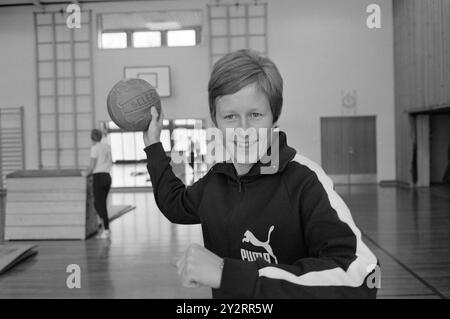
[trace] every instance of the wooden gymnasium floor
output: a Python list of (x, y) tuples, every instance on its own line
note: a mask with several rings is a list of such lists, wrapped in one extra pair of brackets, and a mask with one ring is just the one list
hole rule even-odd
[[(200, 226), (179, 226), (170, 224), (158, 211), (151, 193), (113, 193), (113, 205), (128, 204), (136, 206), (135, 210), (119, 218), (111, 224), (112, 238), (110, 242), (93, 239), (82, 241), (47, 241), (35, 242), (39, 247), (39, 255), (18, 265), (0, 277), (0, 298), (210, 298), (210, 289), (187, 289), (181, 287), (174, 267), (170, 265), (171, 257), (182, 252), (192, 242), (202, 243)], [(379, 258), (382, 266), (382, 277), (379, 298), (450, 298), (450, 195), (448, 187), (434, 194), (430, 189), (413, 190), (391, 187), (372, 186), (338, 186), (337, 190), (351, 208), (355, 221), (363, 233), (363, 239)], [(81, 289), (68, 289), (66, 285), (66, 267), (70, 264), (78, 264), (81, 268)]]

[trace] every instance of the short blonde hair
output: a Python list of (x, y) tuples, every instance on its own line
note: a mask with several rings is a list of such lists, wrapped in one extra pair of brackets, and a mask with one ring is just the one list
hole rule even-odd
[(222, 96), (236, 93), (244, 87), (250, 84), (256, 83), (258, 87), (267, 97), (269, 101), (273, 117), (274, 124), (280, 116), (283, 102), (283, 80), (275, 64), (268, 58), (261, 55), (256, 51), (245, 49), (226, 54), (215, 63), (211, 74), (208, 86), (208, 93), (210, 113), (213, 122), (216, 126), (216, 99)]

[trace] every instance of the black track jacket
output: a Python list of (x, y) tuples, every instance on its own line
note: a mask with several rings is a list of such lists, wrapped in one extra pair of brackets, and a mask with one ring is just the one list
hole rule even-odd
[(375, 298), (377, 291), (371, 278), (376, 274), (377, 258), (362, 241), (360, 231), (355, 225), (348, 207), (334, 189), (333, 183), (320, 166), (303, 156), (287, 145), (287, 138), (285, 132), (279, 132), (279, 166), (272, 174), (260, 174), (261, 161), (257, 162), (247, 174), (238, 176), (232, 162), (223, 162), (215, 164), (206, 175), (187, 188), (172, 172), (170, 161), (160, 142), (144, 148), (148, 158), (148, 167), (156, 202), (160, 210), (171, 222), (179, 224), (196, 224), (201, 223), (205, 247), (225, 260), (220, 288), (212, 291), (214, 298)]

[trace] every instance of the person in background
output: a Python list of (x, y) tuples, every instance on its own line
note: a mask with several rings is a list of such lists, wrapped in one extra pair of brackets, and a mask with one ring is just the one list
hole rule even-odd
[(107, 197), (111, 187), (111, 181), (110, 171), (112, 164), (111, 147), (106, 141), (102, 141), (103, 136), (103, 132), (97, 129), (93, 129), (91, 132), (91, 139), (93, 143), (90, 153), (91, 160), (88, 168), (84, 175), (87, 176), (93, 175), (93, 183), (94, 205), (97, 212), (103, 223), (103, 229), (96, 238), (108, 239), (111, 233), (109, 227), (109, 221), (107, 209)]

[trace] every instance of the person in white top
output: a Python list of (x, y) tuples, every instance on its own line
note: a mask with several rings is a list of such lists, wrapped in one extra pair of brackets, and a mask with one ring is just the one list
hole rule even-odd
[(107, 209), (107, 198), (111, 185), (111, 181), (110, 170), (112, 165), (111, 146), (103, 140), (102, 142), (103, 132), (97, 129), (93, 129), (91, 132), (91, 139), (93, 143), (90, 153), (91, 161), (85, 175), (93, 175), (93, 182), (94, 204), (95, 208), (103, 223), (104, 230), (97, 237), (106, 239), (110, 237), (109, 221)]

